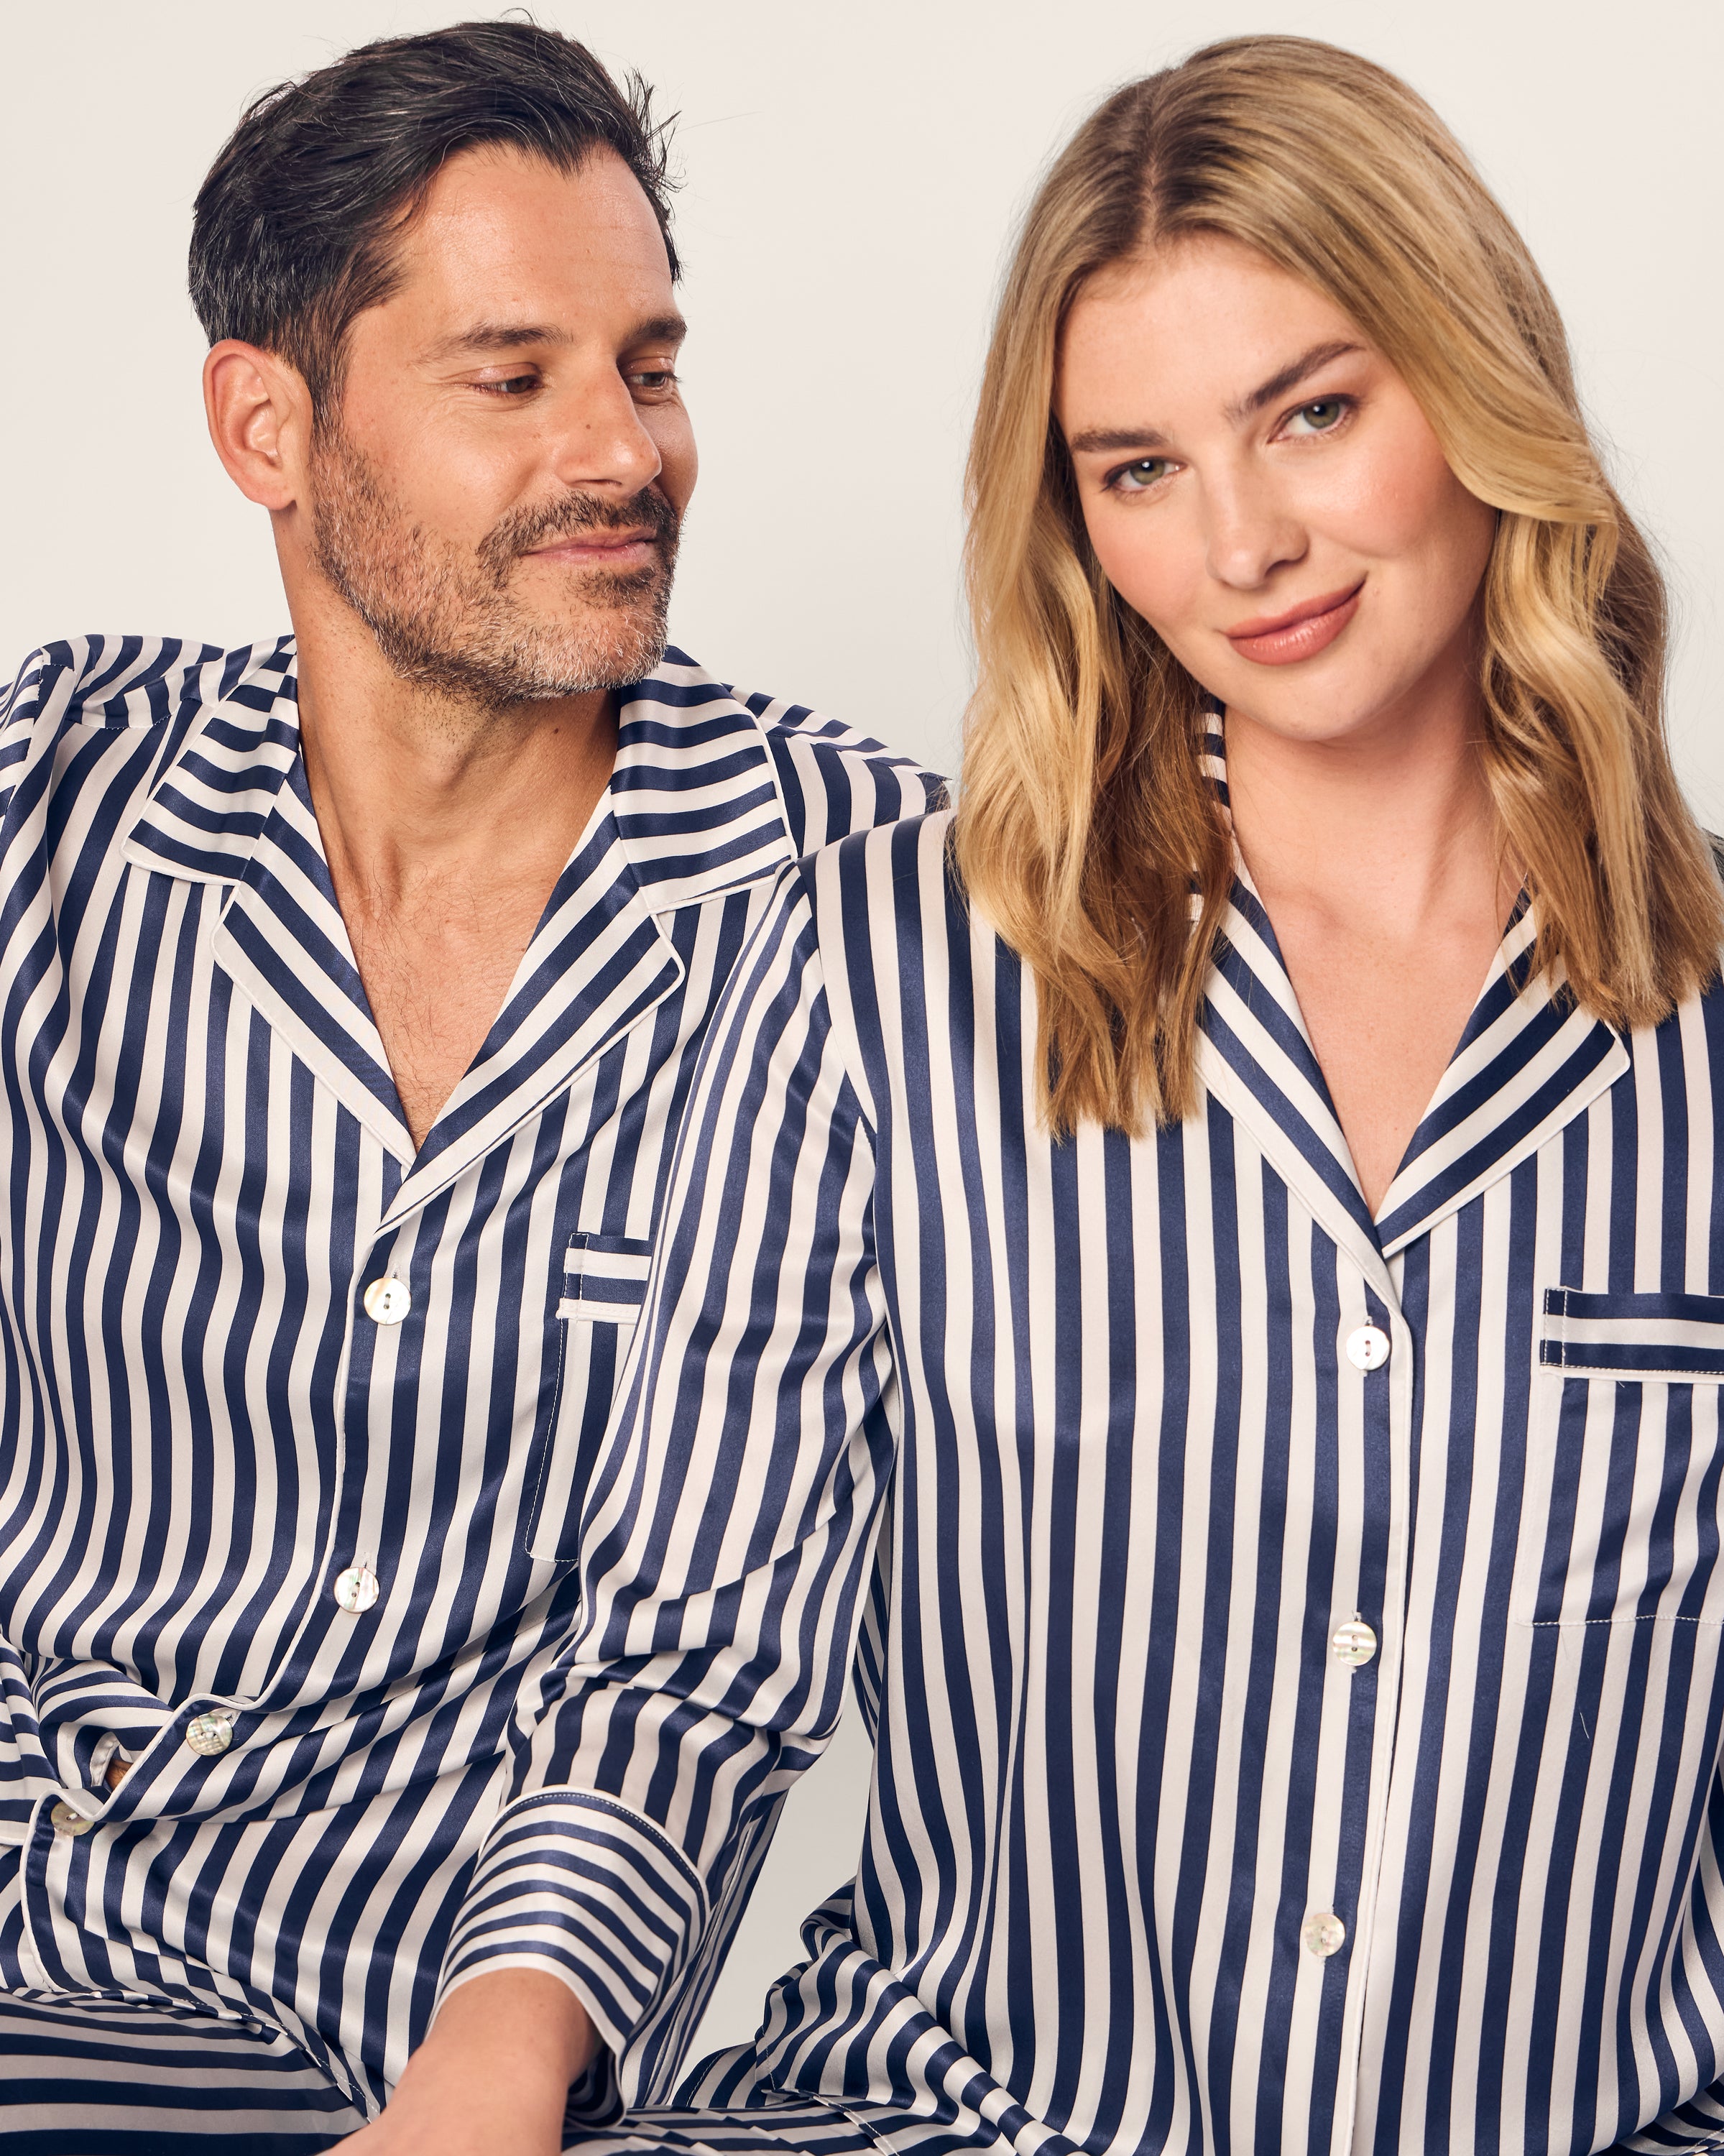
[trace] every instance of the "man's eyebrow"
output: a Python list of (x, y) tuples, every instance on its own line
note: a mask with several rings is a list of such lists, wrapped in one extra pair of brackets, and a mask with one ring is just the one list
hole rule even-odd
[(482, 321), (471, 325), (439, 341), (427, 352), (426, 357), (435, 360), (467, 353), (483, 353), (516, 349), (531, 345), (562, 346), (571, 341), (567, 331), (549, 326), (529, 322)]
[[(492, 321), (477, 322), (438, 341), (425, 355), (432, 362), (454, 357), (514, 351), (536, 346), (565, 346), (574, 341), (567, 329), (540, 323)], [(623, 342), (629, 346), (656, 341), (680, 341), (687, 334), (687, 324), (680, 316), (674, 313), (649, 318), (633, 326)]]
[(681, 341), (688, 335), (688, 324), (680, 314), (670, 313), (649, 318), (639, 325), (624, 341), (628, 344), (661, 341)]
[[(1339, 357), (1360, 352), (1364, 348), (1352, 340), (1329, 340), (1309, 348), (1248, 394), (1227, 408), (1226, 417), (1235, 424), (1251, 416), (1289, 392), (1313, 372)], [(1068, 448), (1072, 454), (1116, 452), (1128, 449), (1150, 454), (1167, 447), (1167, 437), (1155, 428), (1085, 429), (1070, 438)]]

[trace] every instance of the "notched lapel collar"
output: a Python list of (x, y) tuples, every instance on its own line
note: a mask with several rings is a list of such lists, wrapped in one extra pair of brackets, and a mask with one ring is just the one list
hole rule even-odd
[(680, 986), (685, 973), (663, 921), (684, 907), (772, 875), (793, 856), (773, 765), (757, 720), (721, 685), (674, 650), (656, 675), (634, 691), (619, 716), (618, 755), (604, 800), (552, 895), (491, 1033), (434, 1127), (384, 1219), (387, 1229), (434, 1196), (569, 1084), (593, 1059), (644, 1019)]
[(277, 1034), (404, 1168), (414, 1152), (329, 875), (301, 759), (292, 644), (286, 639), (211, 690), (213, 699), (156, 780), (125, 845), (127, 861), (151, 871), (229, 888), (212, 944), (212, 957)]
[(759, 721), (728, 690), (673, 649), (655, 677), (638, 690), (623, 712), (618, 757), (610, 791), (617, 825), (646, 903), (662, 914), (773, 875), (793, 857), (787, 814), (775, 767)]
[(391, 1229), (432, 1199), (567, 1086), (587, 1063), (641, 1020), (680, 983), (685, 969), (643, 898), (607, 802), (577, 857), (566, 867), (514, 978), (505, 1005), (476, 1058), (439, 1115), (383, 1219), (382, 1229)]
[(1203, 1017), (1198, 1069), (1207, 1086), (1248, 1128), (1329, 1231), (1371, 1272), (1505, 1175), (1630, 1069), (1629, 1052), (1617, 1033), (1578, 1007), (1563, 979), (1530, 972), (1536, 926), (1524, 907), (1511, 926), (1468, 1024), (1373, 1223), (1265, 914), (1243, 882), (1237, 890)]
[(1524, 904), (1510, 926), (1475, 1011), (1385, 1199), (1378, 1229), (1385, 1253), (1393, 1255), (1505, 1175), (1629, 1070), (1632, 1058), (1618, 1033), (1578, 1007), (1562, 973), (1531, 973), (1537, 921)]
[(291, 643), (285, 640), (260, 655), (235, 654), (202, 668), (187, 701), (206, 699), (155, 780), (121, 850), (129, 864), (187, 880), (231, 884), (242, 876), (275, 807), (282, 783), (299, 761), (299, 729)]
[[(1381, 1292), (1395, 1299), (1367, 1205), (1358, 1185), (1351, 1155), (1265, 909), (1238, 854), (1233, 891), (1199, 1021), (1198, 1067), (1203, 1083), (1252, 1135), (1279, 1172), (1337, 1245), (1348, 1251)], [(1204, 776), (1231, 825), (1223, 714), (1207, 713), (1200, 760)]]
[(404, 1169), (414, 1158), (413, 1146), (330, 876), (302, 764), (296, 759), (249, 861), (224, 907), (212, 955), (287, 1045)]
[(158, 778), (126, 844), (126, 858), (141, 869), (229, 886), (213, 956), (264, 1018), (406, 1171), (383, 1225), (397, 1225), (567, 1086), (586, 1063), (644, 1019), (681, 983), (685, 972), (660, 916), (774, 875), (793, 855), (773, 760), (757, 719), (727, 690), (677, 651), (623, 706), (616, 762), (606, 796), (552, 894), (490, 1036), (416, 1155), (332, 886), (300, 757), (292, 645), (287, 641), (208, 689), (212, 699)]
[[(1524, 902), (1510, 924), (1463, 1036), (1373, 1222), (1357, 1180), (1351, 1157), (1266, 913), (1241, 865), (1203, 1015), (1198, 1068), (1205, 1085), (1249, 1130), (1323, 1225), (1387, 1293), (1388, 1260), (1502, 1177), (1629, 1070), (1632, 1059), (1619, 1035), (1578, 1007), (1562, 975), (1532, 973), (1537, 921)], [(1206, 742), (1206, 763), (1225, 801), (1225, 775), (1219, 737)]]
[(1351, 1255), (1379, 1291), (1394, 1299), (1378, 1240), (1323, 1074), (1309, 1038), (1267, 914), (1242, 868), (1237, 876), (1199, 1021), (1198, 1072), (1205, 1086), (1252, 1135), (1273, 1164), (1330, 1235)]

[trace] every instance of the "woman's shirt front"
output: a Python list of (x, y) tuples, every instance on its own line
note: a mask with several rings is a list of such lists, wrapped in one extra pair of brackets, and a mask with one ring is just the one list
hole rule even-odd
[[(1652, 1031), (1623, 1039), (1528, 969), (1532, 921), (1513, 924), (1452, 1063), (1374, 1222), (1363, 1201), (1266, 917), (1240, 886), (1203, 1019), (1200, 1106), (1185, 1123), (1136, 1139), (1090, 1127), (1055, 1143), (1037, 1118), (1032, 982), (952, 883), (944, 816), (852, 839), (792, 870), (714, 1027), (681, 1146), (633, 1389), (594, 1483), (583, 1543), (588, 1614), (562, 1707), (541, 1721), (468, 1902), (565, 1963), (615, 2051), (628, 2099), (664, 2101), (788, 1785), (836, 1724), (852, 1648), (878, 1748), (858, 1873), (808, 1923), (808, 1961), (777, 1985), (755, 2044), (707, 2063), (679, 2100), (733, 2104), (819, 2094), (904, 2150), (997, 2142), (1026, 2150), (1590, 2151), (1668, 2114), (1724, 2071), (1719, 1386), (1724, 1373), (1724, 1189), (1715, 1152), (1724, 1004), (1714, 991)], [(1705, 2101), (1670, 2136), (1705, 2139)]]

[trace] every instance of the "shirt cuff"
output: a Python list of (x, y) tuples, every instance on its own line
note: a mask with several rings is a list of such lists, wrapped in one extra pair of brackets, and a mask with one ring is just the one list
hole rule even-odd
[(617, 2095), (630, 2108), (666, 2095), (707, 1989), (694, 1980), (710, 1912), (704, 1886), (684, 1855), (654, 1823), (613, 1799), (564, 1789), (533, 1794), (504, 1810), (486, 1837), (445, 1958), (439, 1999), (475, 1977), (503, 1969), (531, 1968), (557, 1977), (580, 1998), (614, 2063), (614, 2078), (601, 2071), (576, 2090), (581, 2118), (591, 2125), (613, 2111)]

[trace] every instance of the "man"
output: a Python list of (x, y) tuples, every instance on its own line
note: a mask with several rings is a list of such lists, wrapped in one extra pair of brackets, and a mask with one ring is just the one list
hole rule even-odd
[(11, 1180), (0, 1280), (7, 1445), (1, 1490), (0, 2130), (33, 2148), (321, 2148), (375, 2118), (430, 2021), (447, 1948), (464, 1920), (464, 1963), (432, 2052), (485, 2062), (485, 2129), (500, 2149), (557, 2141), (565, 1988), (511, 1931), (492, 1950), (469, 1882), (576, 1611), (574, 1522), (638, 1307), (695, 1049), (778, 869), (829, 838), (926, 808), (938, 783), (872, 743), (786, 705), (738, 697), (664, 645), (672, 567), (696, 458), (681, 398), (662, 131), (577, 44), (506, 21), (371, 45), (253, 105), (199, 194), (192, 255), (212, 439), (232, 479), (272, 520), (294, 636), (235, 653), (117, 637), (47, 648), (24, 666), (0, 741), (4, 1078)]

